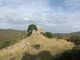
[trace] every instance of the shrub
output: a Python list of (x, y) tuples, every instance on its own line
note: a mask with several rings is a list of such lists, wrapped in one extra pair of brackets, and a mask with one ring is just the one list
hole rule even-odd
[(4, 48), (10, 45), (10, 42), (8, 41), (1, 41), (0, 44), (0, 49)]
[(36, 49), (40, 49), (40, 45), (38, 44), (31, 46), (34, 47)]
[(54, 59), (50, 52), (46, 51), (40, 51), (42, 52), (38, 52), (40, 53), (36, 55), (32, 55), (28, 53), (25, 53), (21, 60), (54, 60)]
[(77, 45), (79, 45), (80, 43), (80, 36), (74, 35), (75, 36), (71, 36), (69, 40), (70, 41)]
[(28, 28), (27, 33), (28, 31), (28, 36), (30, 36), (31, 35), (33, 30), (36, 30), (37, 32), (37, 26), (33, 24), (29, 25)]
[(47, 32), (43, 35), (46, 36), (48, 38), (53, 38), (53, 34), (51, 32)]
[(74, 48), (74, 49), (67, 51), (66, 50), (63, 54), (59, 54), (61, 55), (59, 58), (58, 56), (56, 60), (80, 60), (80, 49), (78, 49)]
[(36, 55), (32, 55), (26, 52), (26, 54), (25, 52), (21, 60), (36, 60)]
[(40, 59), (41, 60), (54, 60), (54, 58), (49, 51), (46, 51), (45, 50), (41, 51), (38, 55), (38, 56)]

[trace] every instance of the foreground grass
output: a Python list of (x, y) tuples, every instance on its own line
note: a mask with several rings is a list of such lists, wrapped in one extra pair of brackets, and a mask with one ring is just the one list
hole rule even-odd
[(73, 48), (72, 50), (68, 50), (63, 52), (63, 53), (58, 54), (54, 56), (53, 57), (49, 51), (42, 51), (38, 54), (36, 55), (32, 55), (26, 52), (23, 56), (21, 60), (80, 60), (80, 49), (76, 49), (75, 47), (75, 49)]

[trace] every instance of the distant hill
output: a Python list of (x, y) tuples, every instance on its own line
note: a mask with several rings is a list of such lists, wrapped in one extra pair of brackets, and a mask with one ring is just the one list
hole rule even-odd
[(27, 36), (26, 31), (15, 30), (11, 29), (0, 29), (0, 49), (4, 48), (5, 47), (15, 43), (21, 40), (22, 39), (26, 38)]
[(74, 32), (68, 33), (57, 33), (53, 34), (55, 38), (56, 37), (61, 37), (59, 38), (63, 37), (67, 37), (76, 36), (80, 36), (80, 31), (76, 32)]
[(80, 37), (80, 31), (76, 32), (69, 33), (72, 35), (79, 35)]
[[(25, 38), (26, 38), (27, 34), (26, 31), (17, 30), (11, 29), (0, 29), (0, 40), (14, 40), (12, 39), (19, 40)], [(60, 36), (69, 36), (67, 37), (74, 35), (80, 35), (80, 31), (76, 32), (66, 33), (58, 33), (52, 34), (55, 36), (53, 37)]]
[(21, 39), (26, 37), (26, 31), (15, 30), (11, 29), (0, 29), (0, 40), (14, 40), (12, 39), (16, 40)]

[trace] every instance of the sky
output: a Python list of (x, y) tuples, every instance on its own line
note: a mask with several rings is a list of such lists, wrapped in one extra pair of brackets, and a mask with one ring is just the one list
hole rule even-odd
[(55, 33), (66, 33), (80, 31), (80, 0), (0, 0), (0, 29), (13, 29), (22, 30), (26, 30), (28, 25), (32, 24), (36, 24), (37, 26), (42, 28), (46, 31), (49, 31)]

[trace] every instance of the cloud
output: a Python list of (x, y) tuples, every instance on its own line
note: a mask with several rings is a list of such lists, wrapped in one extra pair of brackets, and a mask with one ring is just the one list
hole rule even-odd
[(65, 3), (68, 9), (68, 10), (75, 11), (75, 10), (78, 11), (79, 10), (80, 12), (80, 0), (65, 0)]
[(77, 5), (75, 6), (80, 5), (80, 0), (66, 0), (65, 2), (69, 4), (67, 5)]
[[(79, 5), (80, 1), (78, 0), (64, 0), (66, 1), (61, 0), (60, 4), (58, 1), (58, 0), (57, 1), (53, 0), (52, 1), (48, 0), (36, 0), (38, 1), (34, 0), (3, 0), (5, 1), (1, 0), (0, 1), (0, 28), (12, 28), (24, 30), (26, 29), (26, 26), (32, 23), (34, 23), (40, 26), (41, 26), (46, 30), (54, 32), (69, 32), (74, 31), (80, 30), (79, 28), (80, 24), (80, 16), (79, 18), (80, 14), (80, 7), (79, 9), (80, 3)], [(56, 4), (51, 4), (51, 5), (49, 4), (54, 2), (55, 3), (56, 1)], [(78, 29), (76, 30), (76, 26)]]
[[(43, 3), (44, 1), (42, 0), (35, 1), (35, 0), (30, 0), (30, 1), (28, 0), (27, 1), (26, 0), (22, 0), (27, 2), (24, 2), (24, 4), (20, 3), (23, 1), (19, 0), (16, 1), (16, 0), (6, 0), (4, 1), (2, 0), (3, 3), (2, 3), (2, 6), (0, 7), (0, 15), (2, 16), (0, 18), (4, 20), (8, 19), (8, 20), (15, 20), (16, 21), (16, 20), (24, 20), (25, 19), (26, 20), (26, 19), (33, 19), (33, 20), (36, 20), (36, 19), (41, 17), (41, 18), (46, 18), (43, 15), (47, 14), (47, 12), (49, 12), (49, 9), (47, 8), (47, 6), (45, 6), (47, 4)], [(17, 8), (15, 8), (14, 9), (12, 7), (14, 7), (14, 2), (16, 7), (17, 6)], [(21, 6), (19, 4), (21, 4)], [(10, 7), (10, 6), (12, 6)], [(5, 4), (6, 4), (6, 5)], [(10, 5), (11, 4), (11, 5)]]

